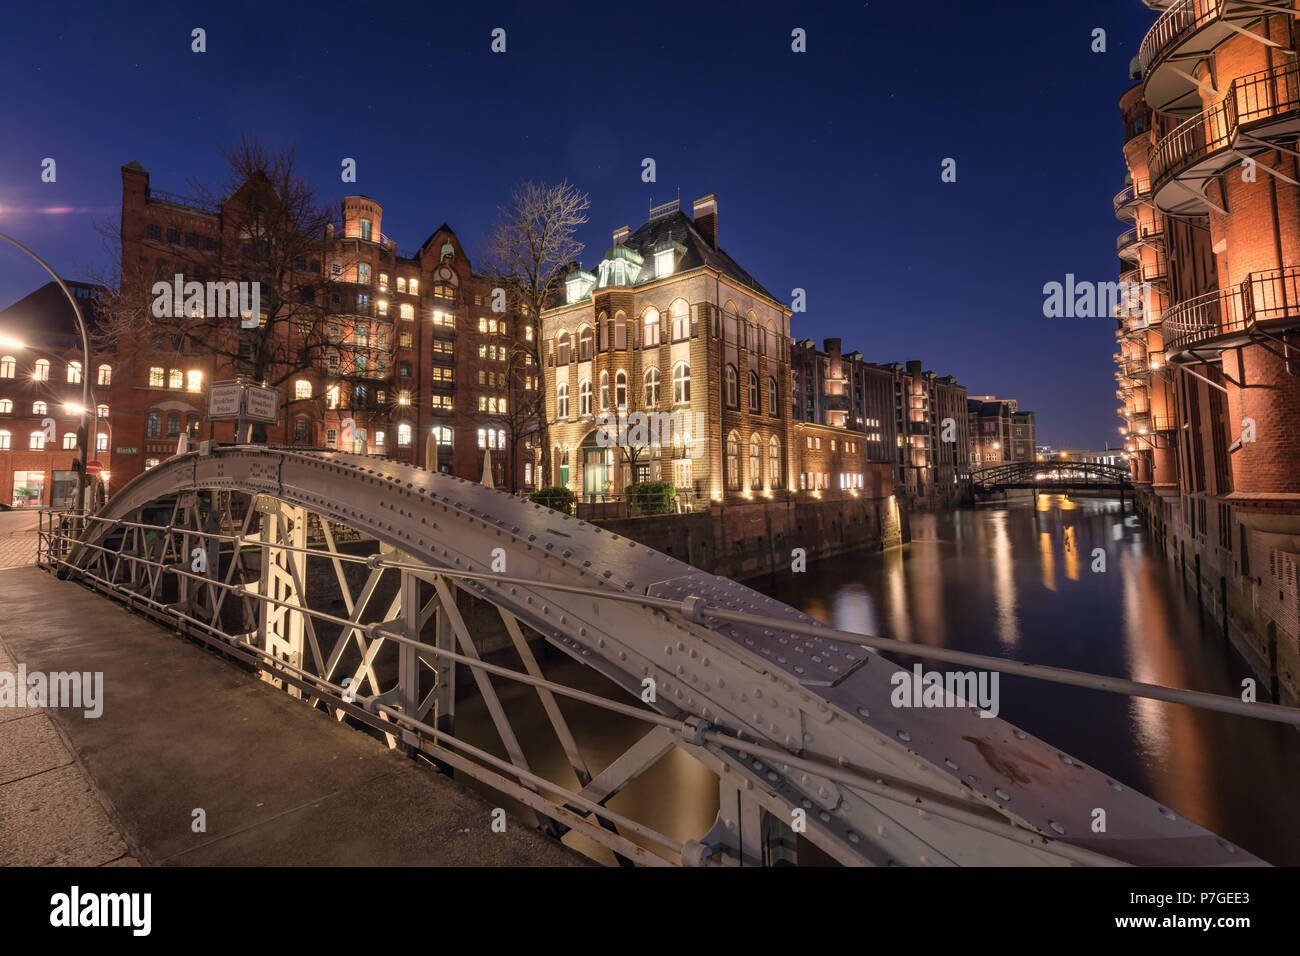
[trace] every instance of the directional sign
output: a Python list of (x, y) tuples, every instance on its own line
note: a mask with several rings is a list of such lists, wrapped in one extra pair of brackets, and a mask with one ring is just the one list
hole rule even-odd
[(253, 421), (268, 423), (277, 423), (279, 416), (279, 391), (275, 388), (252, 385), (245, 385), (244, 410), (244, 417)]
[(212, 384), (209, 388), (207, 417), (211, 420), (235, 420), (239, 418), (241, 413), (242, 389), (241, 382), (221, 382)]

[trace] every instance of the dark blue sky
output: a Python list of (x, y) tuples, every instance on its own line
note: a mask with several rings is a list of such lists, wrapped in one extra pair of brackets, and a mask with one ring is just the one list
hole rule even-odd
[[(138, 159), (158, 190), (187, 193), (187, 179), (221, 180), (218, 150), (248, 130), (274, 147), (291, 143), (324, 198), (363, 192), (385, 205), (383, 231), (410, 249), (446, 220), (473, 252), (516, 180), (568, 178), (592, 195), (585, 264), (599, 260), (616, 226), (643, 223), (649, 203), (718, 193), (720, 244), (781, 299), (806, 288), (808, 311), (793, 318), (796, 338), (838, 336), (876, 362), (918, 358), (940, 374), (954, 373), (974, 394), (997, 393), (1037, 412), (1040, 442), (1091, 447), (1118, 440), (1112, 370), (1114, 319), (1044, 319), (1042, 286), (1071, 274), (1096, 282), (1116, 279), (1112, 197), (1123, 185), (1123, 133), (1116, 100), (1129, 85), (1127, 66), (1154, 15), (1137, 0), (1074, 3), (875, 0), (864, 3), (689, 3), (648, 0), (631, 4), (75, 4), (13, 4), (0, 37), (0, 228), (32, 246), (65, 275), (78, 278), (105, 261), (90, 220), (119, 214), (121, 164)], [(0, 305), (7, 305), (45, 280), (16, 250), (0, 249)], [(357, 185), (339, 182), (342, 158), (358, 159)], [(190, 52), (192, 28), (207, 29), (207, 53)], [(56, 158), (58, 183), (40, 182), (40, 162)], [(505, 55), (489, 52), (494, 27), (508, 31)], [(1108, 53), (1091, 53), (1092, 30), (1106, 29)], [(642, 158), (657, 162), (658, 183), (641, 182)], [(957, 159), (957, 183), (940, 182), (945, 157)], [(794, 27), (807, 30), (807, 53), (789, 49)]]

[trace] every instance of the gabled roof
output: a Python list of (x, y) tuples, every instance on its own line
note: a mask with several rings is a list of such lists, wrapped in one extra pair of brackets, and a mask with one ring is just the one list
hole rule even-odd
[(679, 243), (686, 251), (674, 269), (674, 274), (705, 266), (714, 269), (776, 302), (782, 301), (768, 291), (722, 250), (714, 250), (696, 229), (691, 219), (681, 211), (677, 211), (651, 219), (625, 239), (624, 245), (639, 253), (648, 263), (652, 261), (656, 247), (669, 242)]

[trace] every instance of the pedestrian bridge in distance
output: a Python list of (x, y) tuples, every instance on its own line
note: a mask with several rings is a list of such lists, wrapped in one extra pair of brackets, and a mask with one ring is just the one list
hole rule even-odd
[[(47, 512), (40, 534), (40, 566), (220, 651), (328, 719), (347, 720), (413, 757), (478, 780), (522, 805), (556, 839), (575, 830), (625, 865), (757, 865), (789, 862), (804, 840), (843, 865), (1257, 865), (1262, 861), (1101, 772), (960, 698), (943, 706), (895, 707), (895, 675), (912, 673), (879, 652), (916, 654), (917, 645), (836, 630), (734, 581), (713, 576), (606, 530), (503, 492), (399, 462), (334, 451), (205, 443), (136, 477), (92, 516)], [(717, 775), (720, 809), (708, 833), (674, 834), (620, 812), (617, 794), (675, 749), (684, 751)], [(925, 646), (926, 660), (946, 662), (950, 674), (995, 671), (1298, 724), (1299, 710)], [(547, 776), (522, 748), (503, 681), (536, 693), (567, 765)], [(612, 761), (606, 748), (583, 745), (583, 728), (567, 719), (559, 700), (642, 721), (645, 732)], [(609, 679), (613, 689), (603, 696), (548, 679), (533, 650), (539, 639)], [(457, 696), (477, 693), (500, 746), (474, 745), (456, 734)], [(521, 668), (485, 661), (479, 648), (489, 633), (515, 648)], [(660, 803), (689, 799), (667, 787), (655, 796)], [(472, 673), (472, 686), (457, 686), (456, 669)], [(222, 734), (222, 714), (212, 713), (209, 732)]]
[(1009, 490), (1030, 489), (1051, 493), (1064, 493), (1072, 491), (1113, 492), (1121, 496), (1133, 493), (1129, 468), (1109, 464), (1056, 459), (1052, 460), (1013, 462), (979, 469), (971, 473), (971, 487), (977, 496), (995, 494)]

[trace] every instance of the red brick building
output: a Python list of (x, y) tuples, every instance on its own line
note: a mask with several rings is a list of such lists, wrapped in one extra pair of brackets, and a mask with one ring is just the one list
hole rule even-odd
[[(53, 280), (0, 313), (0, 507), (72, 506), (75, 492), (79, 454), (76, 433), (81, 424), (85, 363), (72, 305)], [(107, 354), (95, 354), (90, 373), (96, 400), (97, 433), (89, 459), (102, 462), (105, 480), (112, 482), (110, 445), (112, 432), (109, 396), (114, 358)], [(66, 281), (88, 324), (94, 327), (101, 288), (91, 284)]]
[[(113, 382), (115, 481), (119, 484), (173, 453), (182, 431), (201, 439), (234, 440), (234, 425), (205, 419), (205, 399), (210, 383), (249, 375), (254, 348), (274, 356), (262, 378), (281, 391), (281, 420), (265, 428), (266, 441), (308, 447), (341, 448), (423, 464), (432, 460), (434, 447), (441, 470), (477, 480), (482, 475), (485, 452), (491, 452), (495, 483), (505, 487), (530, 488), (534, 476), (525, 423), (520, 422), (516, 406), (537, 384), (524, 367), (506, 376), (512, 341), (530, 331), (514, 314), (493, 312), (493, 284), (475, 272), (455, 233), (444, 223), (414, 251), (403, 252), (382, 231), (383, 206), (366, 196), (343, 198), (340, 219), (296, 244), (281, 282), (279, 313), (267, 315), (266, 301), (278, 299), (262, 286), (260, 325), (243, 330), (247, 314), (219, 321), (198, 306), (191, 325), (169, 316), (164, 322), (145, 317), (130, 348), (121, 347)], [(122, 167), (122, 299), (138, 304), (149, 300), (155, 282), (172, 282), (176, 275), (201, 284), (243, 281), (251, 244), (247, 224), (257, 203), (268, 203), (265, 183), (250, 182), (215, 204), (152, 190), (148, 171), (134, 162)]]

